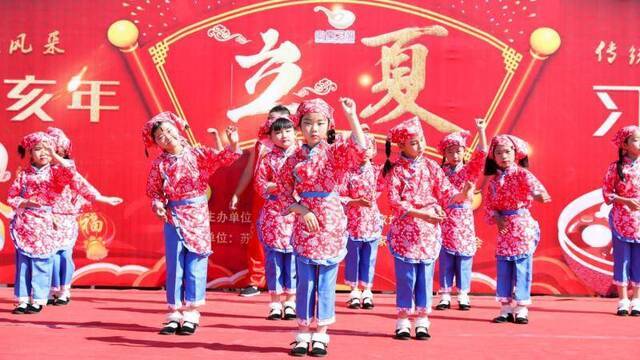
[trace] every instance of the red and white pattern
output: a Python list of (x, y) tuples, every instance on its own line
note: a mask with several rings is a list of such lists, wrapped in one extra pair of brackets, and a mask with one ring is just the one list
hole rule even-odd
[(432, 262), (438, 257), (441, 246), (441, 230), (439, 225), (435, 225), (421, 219), (407, 215), (407, 211), (414, 209), (419, 210), (424, 210), (440, 204), (448, 204), (450, 200), (457, 192), (446, 176), (444, 172), (436, 162), (423, 156), (413, 159), (401, 156), (387, 176), (389, 203), (392, 209), (393, 219), (388, 234), (391, 250), (395, 255), (412, 262)]
[(531, 216), (529, 210), (532, 204), (534, 194), (546, 192), (545, 188), (535, 176), (527, 169), (514, 165), (504, 170), (498, 170), (498, 174), (494, 175), (489, 182), (484, 197), (487, 223), (495, 224), (499, 212), (519, 210), (517, 214), (502, 216), (505, 222), (505, 229), (498, 234), (496, 252), (497, 256), (509, 257), (532, 254), (536, 248), (539, 237), (539, 225)]
[(83, 177), (77, 172), (74, 177), (79, 185), (81, 184), (80, 191), (75, 191), (70, 185), (65, 187), (53, 206), (53, 216), (56, 229), (54, 233), (54, 238), (59, 250), (66, 249), (74, 245), (77, 236), (78, 224), (76, 219), (82, 208), (89, 202), (100, 196), (100, 192), (94, 187)]
[(364, 162), (366, 149), (360, 146), (351, 138), (345, 139), (340, 136), (336, 136), (336, 141), (331, 145), (323, 141), (311, 149), (305, 145), (299, 148), (285, 163), (282, 169), (282, 176), (278, 177), (287, 200), (288, 206), (295, 203), (294, 191), (299, 195), (306, 192), (336, 193), (336, 196), (309, 198), (302, 197), (300, 203), (315, 214), (320, 225), (320, 231), (313, 233), (309, 233), (301, 216), (296, 216), (294, 227), (293, 247), (297, 255), (314, 260), (324, 260), (333, 259), (340, 255), (346, 247), (347, 237), (347, 220), (338, 193), (348, 170), (357, 168)]
[(348, 223), (348, 233), (351, 238), (358, 240), (371, 240), (378, 239), (381, 235), (383, 225), (381, 215), (377, 205), (377, 199), (382, 191), (381, 174), (381, 166), (375, 165), (368, 161), (363, 165), (356, 169), (348, 172), (345, 178), (343, 195), (352, 199), (358, 199), (362, 198), (371, 202), (371, 207), (365, 207), (350, 203), (345, 206)]
[(257, 226), (262, 243), (271, 248), (289, 252), (293, 250), (291, 243), (291, 239), (296, 215), (292, 213), (283, 215), (290, 204), (288, 203), (289, 199), (283, 192), (282, 187), (277, 187), (275, 191), (267, 194), (267, 188), (268, 184), (279, 184), (275, 176), (280, 176), (283, 167), (288, 157), (297, 150), (297, 146), (293, 146), (286, 150), (273, 145), (273, 149), (261, 157), (256, 167), (254, 179), (254, 184), (255, 190), (267, 200), (262, 208)]
[[(470, 202), (466, 201), (463, 207), (448, 207), (447, 204), (442, 204), (448, 217), (441, 223), (442, 233), (443, 247), (447, 250), (463, 256), (473, 256), (477, 249), (473, 212)], [(460, 163), (456, 168), (446, 165), (442, 168), (451, 183), (458, 192), (462, 190), (467, 182), (476, 182), (483, 168), (486, 155), (484, 151), (476, 150), (467, 164)]]
[[(218, 168), (228, 166), (240, 157), (241, 153), (231, 151), (229, 147), (220, 152), (212, 148), (205, 147), (195, 148), (186, 145), (180, 154), (172, 154), (164, 152), (154, 160), (147, 181), (147, 194), (152, 200), (152, 208), (165, 207), (168, 201), (184, 200), (204, 196), (207, 189), (209, 176), (215, 172)], [(211, 238), (208, 203), (202, 203), (177, 206), (168, 211), (173, 225), (180, 228), (180, 233), (184, 239), (185, 245), (189, 250), (202, 255), (207, 255), (211, 253)]]
[[(17, 249), (28, 256), (42, 258), (49, 256), (58, 250), (58, 244), (54, 235), (58, 226), (54, 221), (52, 209), (67, 184), (74, 190), (84, 193), (88, 191), (75, 175), (75, 170), (71, 167), (66, 167), (59, 165), (46, 165), (38, 169), (32, 166), (19, 173), (8, 191), (8, 203), (15, 209), (15, 215), (12, 224), (12, 237)], [(37, 203), (40, 207), (19, 208), (26, 201)]]
[[(625, 157), (622, 166), (622, 171), (624, 175), (624, 181), (621, 181), (617, 173), (615, 161), (608, 168), (604, 179), (603, 188), (603, 195), (606, 203), (611, 204), (613, 195), (640, 200), (640, 162), (631, 160)], [(613, 202), (613, 207), (610, 214), (611, 220), (616, 231), (628, 241), (640, 242), (640, 211), (633, 211), (626, 206), (617, 202)]]

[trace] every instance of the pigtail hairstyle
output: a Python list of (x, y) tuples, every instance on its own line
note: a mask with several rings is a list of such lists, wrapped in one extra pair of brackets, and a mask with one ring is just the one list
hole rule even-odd
[(391, 144), (390, 140), (386, 140), (385, 144), (385, 148), (386, 160), (384, 164), (383, 171), (383, 177), (387, 177), (386, 176), (392, 169), (394, 165), (390, 160), (391, 152)]
[(618, 159), (616, 162), (616, 171), (621, 181), (624, 182), (625, 180), (623, 170), (623, 168), (624, 152), (622, 148), (618, 148)]
[(333, 144), (335, 141), (336, 133), (335, 129), (329, 129), (327, 132), (327, 143), (329, 144)]
[(518, 165), (524, 168), (528, 168), (529, 166), (529, 161), (528, 156), (525, 156), (525, 157), (518, 161)]
[(17, 149), (18, 153), (23, 160), (26, 154), (26, 150), (22, 145), (18, 145)]

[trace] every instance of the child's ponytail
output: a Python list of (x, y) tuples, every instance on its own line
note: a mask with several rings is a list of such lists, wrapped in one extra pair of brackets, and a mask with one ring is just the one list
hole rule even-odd
[(327, 131), (327, 143), (329, 144), (333, 144), (335, 141), (336, 133), (335, 129), (331, 129)]
[(386, 177), (386, 175), (390, 172), (394, 165), (390, 160), (391, 152), (391, 142), (388, 140), (386, 140), (385, 145), (385, 150), (386, 158), (387, 158), (384, 164), (383, 171), (383, 176)]
[(619, 177), (622, 182), (626, 181), (625, 180), (623, 172), (623, 167), (624, 153), (622, 148), (618, 148), (618, 159), (616, 163), (616, 170)]
[(26, 154), (26, 150), (22, 145), (18, 145), (17, 152), (23, 160)]

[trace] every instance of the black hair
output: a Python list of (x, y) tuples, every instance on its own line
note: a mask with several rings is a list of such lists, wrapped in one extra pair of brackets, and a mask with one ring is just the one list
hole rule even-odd
[(276, 119), (271, 125), (269, 130), (269, 134), (285, 129), (293, 128), (294, 126), (293, 122), (288, 118), (282, 117)]
[(157, 121), (153, 126), (150, 133), (151, 137), (155, 143), (155, 137), (154, 135), (155, 133), (160, 127), (164, 122), (162, 121)]
[(269, 113), (278, 112), (285, 113), (289, 115), (290, 115), (290, 112), (288, 108), (282, 105), (277, 105), (275, 106), (269, 110)]
[(622, 182), (626, 181), (625, 180), (623, 170), (624, 152), (622, 148), (618, 148), (618, 159), (616, 162), (616, 170), (619, 177)]
[[(497, 169), (498, 171), (499, 167), (494, 159), (487, 157), (485, 163), (484, 171), (484, 175), (493, 175), (497, 174)], [(529, 161), (528, 156), (526, 156), (517, 162), (517, 163), (520, 167), (527, 168), (529, 167)]]
[(386, 140), (385, 145), (385, 154), (387, 159), (386, 160), (384, 164), (383, 171), (383, 176), (386, 177), (386, 176), (392, 169), (394, 165), (390, 160), (391, 152), (391, 142), (388, 140)]
[(22, 145), (18, 145), (17, 152), (23, 160), (26, 154), (26, 150)]
[(327, 143), (329, 144), (333, 144), (335, 141), (336, 133), (335, 129), (329, 129), (327, 132)]

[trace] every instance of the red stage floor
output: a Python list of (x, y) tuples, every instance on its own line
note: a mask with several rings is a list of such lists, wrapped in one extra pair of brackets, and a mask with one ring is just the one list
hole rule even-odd
[[(234, 293), (208, 292), (199, 331), (193, 336), (161, 336), (156, 334), (164, 315), (164, 293), (160, 291), (74, 289), (72, 303), (64, 307), (48, 307), (38, 315), (14, 315), (10, 313), (13, 306), (12, 289), (4, 288), (0, 290), (0, 326), (1, 330), (0, 359), (162, 359), (166, 358), (213, 359), (285, 359), (294, 335), (295, 321), (266, 321), (268, 295), (242, 299)], [(428, 341), (398, 341), (391, 338), (395, 323), (394, 295), (382, 294), (376, 296), (376, 308), (372, 310), (350, 310), (343, 307), (347, 294), (338, 294), (337, 322), (330, 330), (331, 338), (329, 359), (445, 359), (492, 359), (510, 357), (515, 360), (530, 358), (547, 359), (638, 358), (640, 350), (640, 318), (621, 318), (613, 315), (616, 299), (535, 297), (528, 325), (494, 324), (489, 321), (497, 312), (496, 303), (488, 296), (472, 297), (473, 310), (467, 312), (451, 310), (432, 313), (432, 339)]]

